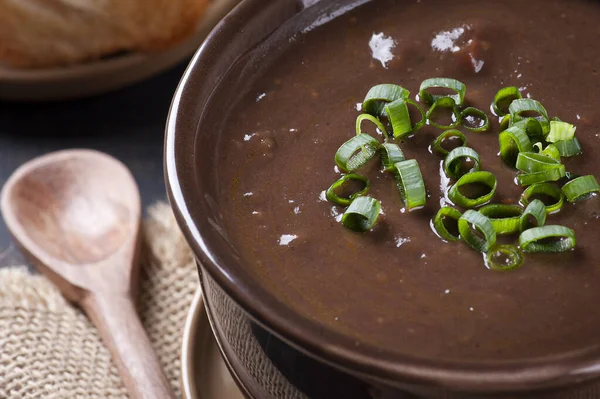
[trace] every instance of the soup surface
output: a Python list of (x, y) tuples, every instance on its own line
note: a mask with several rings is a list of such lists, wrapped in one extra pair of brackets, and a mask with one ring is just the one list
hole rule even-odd
[(600, 4), (590, 0), (551, 1), (411, 0), (401, 1), (377, 0), (361, 6), (325, 24), (308, 29), (285, 43), (286, 49), (254, 80), (229, 117), (220, 141), (217, 174), (220, 185), (220, 195), (229, 234), (246, 259), (246, 265), (268, 290), (299, 312), (329, 328), (384, 350), (423, 356), (477, 359), (512, 359), (553, 354), (595, 345), (600, 341), (600, 315), (596, 314), (600, 297), (600, 251), (596, 247), (600, 233), (600, 199), (596, 197), (574, 204), (566, 204), (559, 214), (549, 216), (547, 224), (566, 225), (577, 232), (576, 250), (560, 254), (526, 254), (524, 266), (508, 273), (487, 270), (481, 255), (462, 242), (446, 243), (439, 239), (429, 225), (443, 201), (443, 193), (451, 183), (441, 171), (441, 158), (427, 149), (441, 131), (428, 125), (400, 144), (407, 158), (418, 159), (429, 197), (424, 209), (406, 212), (394, 179), (381, 172), (378, 158), (358, 171), (373, 182), (369, 195), (381, 200), (383, 212), (374, 231), (360, 234), (344, 228), (338, 220), (344, 209), (327, 202), (323, 192), (341, 176), (333, 161), (337, 148), (355, 134), (356, 108), (372, 85), (395, 82), (416, 94), (423, 79), (434, 77), (456, 78), (467, 85), (466, 102), (489, 113), (493, 125), (487, 133), (464, 131), (469, 145), (480, 154), (483, 168), (498, 177), (498, 190), (493, 203), (516, 203), (524, 189), (514, 183), (516, 171), (506, 166), (498, 156), (499, 122), (488, 112), (496, 90), (511, 85), (543, 103), (550, 115), (575, 124), (585, 154), (562, 160), (570, 172), (600, 176), (600, 109), (597, 102), (600, 91)]

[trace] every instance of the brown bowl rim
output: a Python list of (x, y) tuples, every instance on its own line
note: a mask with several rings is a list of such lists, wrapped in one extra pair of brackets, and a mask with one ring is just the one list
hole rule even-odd
[(196, 117), (197, 103), (195, 92), (201, 85), (212, 84), (202, 80), (201, 69), (210, 67), (213, 57), (218, 56), (220, 47), (241, 30), (240, 24), (247, 22), (263, 7), (282, 1), (296, 2), (299, 13), (303, 8), (300, 0), (243, 0), (214, 29), (192, 59), (175, 93), (166, 125), (164, 164), (167, 193), (177, 220), (188, 242), (204, 268), (226, 293), (254, 319), (293, 346), (325, 362), (358, 376), (385, 383), (406, 383), (465, 392), (520, 392), (561, 387), (600, 377), (600, 346), (540, 358), (512, 361), (468, 361), (425, 358), (388, 352), (369, 345), (356, 345), (353, 340), (301, 316), (275, 298), (257, 282), (246, 278), (240, 266), (220, 264), (212, 248), (208, 248), (201, 233), (209, 228), (207, 220), (194, 220), (190, 211), (197, 199), (182, 189), (182, 183), (194, 184), (195, 172), (181, 160), (192, 155), (190, 148), (181, 148), (181, 137), (192, 134), (194, 138), (198, 130), (195, 123), (189, 123)]

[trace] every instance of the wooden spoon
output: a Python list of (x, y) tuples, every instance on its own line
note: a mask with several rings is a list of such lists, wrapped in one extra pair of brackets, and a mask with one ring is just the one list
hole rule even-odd
[(121, 163), (108, 155), (89, 150), (71, 150), (53, 153), (33, 160), (20, 167), (9, 179), (2, 190), (1, 203), (2, 214), (12, 235), (24, 253), (39, 270), (57, 285), (67, 299), (81, 306), (99, 330), (104, 341), (110, 350), (130, 394), (135, 398), (174, 398), (173, 394), (137, 314), (134, 303), (138, 288), (141, 211), (140, 197), (137, 186), (129, 170)]

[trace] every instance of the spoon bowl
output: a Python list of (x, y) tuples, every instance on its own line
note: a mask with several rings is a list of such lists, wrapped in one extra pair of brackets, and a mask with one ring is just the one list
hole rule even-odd
[(27, 258), (58, 287), (67, 299), (81, 306), (100, 331), (102, 337), (110, 350), (128, 389), (134, 398), (171, 398), (173, 395), (139, 319), (134, 304), (139, 282), (139, 264), (141, 204), (138, 188), (129, 170), (119, 161), (103, 153), (89, 150), (69, 150), (49, 154), (30, 161), (19, 168), (9, 179), (2, 190), (1, 199), (2, 214), (13, 237)]

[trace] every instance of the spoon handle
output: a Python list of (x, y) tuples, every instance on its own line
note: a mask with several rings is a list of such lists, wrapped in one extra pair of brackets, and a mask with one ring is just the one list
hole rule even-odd
[(134, 306), (132, 299), (124, 295), (98, 295), (92, 293), (83, 300), (82, 306), (95, 326), (99, 329), (102, 338), (109, 349), (131, 397), (135, 399), (169, 399), (174, 398), (174, 394), (166, 377), (163, 372)]

